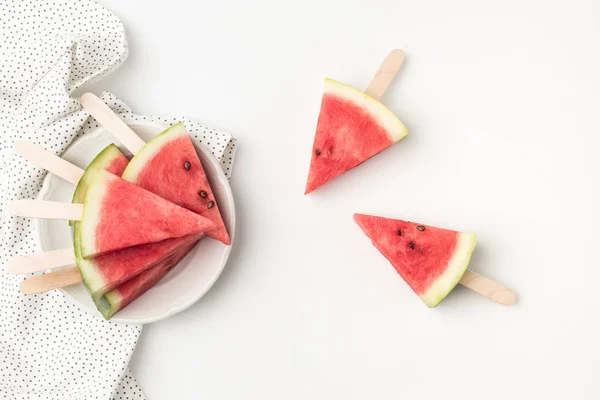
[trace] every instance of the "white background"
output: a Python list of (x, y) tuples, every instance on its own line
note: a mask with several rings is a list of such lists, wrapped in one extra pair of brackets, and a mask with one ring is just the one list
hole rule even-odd
[[(600, 222), (598, 181), (600, 136), (600, 5), (595, 1), (350, 1), (147, 1), (102, 0), (126, 24), (131, 53), (127, 63), (93, 89), (108, 89), (122, 98), (140, 114), (187, 115), (239, 137), (239, 150), (232, 181), (239, 217), (237, 243), (224, 274), (205, 298), (183, 313), (145, 328), (130, 367), (150, 399), (538, 399), (599, 399), (600, 356), (598, 226)], [(396, 47), (406, 50), (406, 64), (383, 100), (406, 124), (410, 133), (405, 140), (307, 197), (303, 195), (324, 77), (331, 77), (364, 89), (388, 51)], [(502, 307), (460, 286), (435, 310), (426, 309), (352, 221), (353, 212), (372, 213), (478, 233), (478, 245), (469, 268), (501, 282), (519, 295), (515, 307)]]

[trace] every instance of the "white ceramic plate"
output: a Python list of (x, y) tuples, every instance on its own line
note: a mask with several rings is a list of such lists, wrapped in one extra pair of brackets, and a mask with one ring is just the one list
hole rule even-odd
[[(154, 322), (171, 316), (189, 307), (203, 296), (219, 277), (228, 259), (235, 236), (235, 206), (230, 186), (216, 158), (205, 147), (197, 146), (198, 153), (218, 202), (220, 210), (232, 241), (232, 245), (227, 246), (211, 238), (203, 238), (185, 258), (153, 287), (135, 301), (114, 316), (111, 321), (123, 323), (136, 324)], [(111, 143), (115, 143), (129, 156), (130, 154), (102, 127), (76, 141), (63, 153), (62, 158), (84, 169), (102, 149)], [(66, 221), (37, 220), (38, 240), (43, 251), (72, 246), (72, 230)], [(71, 202), (75, 186), (50, 173), (45, 178), (38, 198), (44, 200)], [(71, 301), (87, 312), (100, 316), (83, 284), (81, 283), (60, 289)], [(127, 123), (143, 140), (147, 141), (169, 126), (165, 124), (124, 119)]]

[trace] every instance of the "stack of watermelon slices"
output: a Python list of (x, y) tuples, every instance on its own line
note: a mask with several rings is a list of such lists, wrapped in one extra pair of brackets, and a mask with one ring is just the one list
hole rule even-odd
[(229, 246), (230, 240), (218, 207), (216, 200), (194, 146), (183, 124), (179, 123), (166, 130), (149, 142), (129, 161), (114, 144), (109, 145), (91, 162), (78, 184), (72, 202), (85, 204), (81, 221), (73, 222), (73, 237), (76, 260), (85, 285), (101, 314), (108, 319), (140, 296), (157, 282), (186, 255), (205, 234)]

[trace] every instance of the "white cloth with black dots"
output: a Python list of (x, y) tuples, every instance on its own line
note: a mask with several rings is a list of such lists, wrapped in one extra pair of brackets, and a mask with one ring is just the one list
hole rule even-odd
[[(120, 20), (103, 7), (90, 0), (70, 0), (51, 2), (32, 0), (1, 0), (0, 8), (0, 265), (4, 265), (10, 257), (41, 251), (32, 234), (33, 225), (30, 220), (8, 216), (5, 203), (10, 200), (36, 198), (46, 173), (13, 153), (13, 142), (18, 139), (28, 139), (59, 155), (76, 139), (95, 128), (98, 123), (81, 109), (78, 99), (69, 97), (74, 90), (109, 73), (120, 65), (127, 56), (128, 50), (123, 26)], [(8, 275), (2, 270), (0, 274), (0, 399), (143, 399), (144, 395), (127, 367), (141, 331), (141, 326), (115, 324), (85, 313), (67, 301), (59, 291), (27, 296), (20, 293), (17, 286), (25, 277)], [(221, 161), (225, 174), (230, 175), (236, 148), (234, 138), (184, 118), (138, 117), (171, 123), (183, 120), (193, 138), (206, 144)], [(101, 96), (116, 112), (133, 115), (128, 107), (108, 92)]]

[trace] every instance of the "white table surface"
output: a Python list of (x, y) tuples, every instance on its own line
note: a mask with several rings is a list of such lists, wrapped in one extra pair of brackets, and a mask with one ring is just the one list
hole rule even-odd
[[(204, 299), (183, 313), (145, 328), (130, 367), (150, 399), (535, 399), (600, 399), (600, 336), (598, 234), (600, 196), (598, 186), (600, 135), (600, 3), (593, 1), (415, 1), (399, 0), (286, 2), (278, 1), (102, 1), (125, 22), (130, 44), (130, 59), (110, 77), (93, 88), (112, 90), (141, 114), (187, 115), (238, 136), (239, 150), (232, 182), (239, 215), (237, 244), (224, 274)], [(324, 77), (330, 77), (364, 88), (389, 50), (396, 47), (406, 50), (407, 62), (383, 100), (409, 127), (408, 138), (308, 197), (303, 195)], [(352, 221), (354, 211), (377, 214), (478, 233), (478, 245), (469, 267), (512, 288), (520, 298), (515, 307), (502, 307), (460, 286), (435, 310), (425, 308)]]

